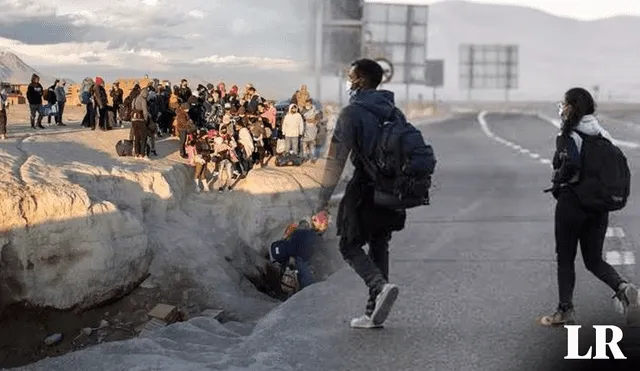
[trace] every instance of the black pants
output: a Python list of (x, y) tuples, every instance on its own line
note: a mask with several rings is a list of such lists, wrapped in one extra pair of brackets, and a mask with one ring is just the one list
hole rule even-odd
[(58, 101), (58, 112), (56, 116), (56, 123), (61, 124), (63, 123), (63, 116), (65, 105), (66, 102), (62, 102)]
[(341, 237), (339, 246), (342, 257), (354, 270), (363, 280), (369, 289), (369, 296), (366, 307), (365, 314), (370, 316), (375, 308), (375, 299), (381, 288), (389, 279), (389, 242), (391, 238), (391, 232), (371, 236), (372, 237), (368, 243), (369, 249), (368, 255), (364, 253), (363, 244), (349, 243), (347, 237)]
[(86, 104), (86, 113), (84, 117), (82, 122), (82, 126), (89, 128), (95, 128), (95, 112), (94, 107), (92, 102), (90, 102)]
[(185, 147), (187, 138), (187, 131), (185, 130), (179, 130), (178, 132), (179, 136), (180, 148), (179, 147), (180, 153), (180, 155), (184, 157), (187, 156)]
[(7, 133), (7, 117), (6, 110), (5, 110), (0, 107), (0, 135), (6, 135)]
[(106, 130), (107, 129), (108, 121), (108, 107), (105, 106), (104, 108), (98, 108), (99, 114), (99, 125), (100, 129)]
[(142, 120), (133, 120), (132, 122), (134, 149), (134, 153), (137, 157), (137, 155), (146, 155), (147, 132), (147, 128), (146, 121)]
[[(373, 189), (363, 181), (362, 171), (356, 170), (353, 177), (347, 186), (344, 196), (340, 204), (337, 219), (338, 233), (340, 237), (339, 248), (343, 258), (361, 278), (369, 288), (369, 297), (366, 307), (365, 314), (371, 316), (375, 307), (375, 299), (384, 285), (389, 279), (389, 255), (388, 250), (392, 232), (403, 230), (406, 219), (406, 212), (379, 208), (373, 204)], [(369, 253), (365, 254), (363, 247), (367, 243), (369, 247)]]
[(585, 210), (581, 205), (576, 195), (568, 188), (559, 192), (555, 213), (555, 236), (556, 244), (558, 285), (559, 289), (559, 307), (563, 309), (573, 308), (573, 293), (575, 285), (575, 260), (577, 253), (577, 247), (579, 242), (584, 262), (587, 269), (616, 292), (624, 281), (613, 267), (604, 261), (602, 257), (604, 241), (608, 225), (608, 212), (601, 213)]

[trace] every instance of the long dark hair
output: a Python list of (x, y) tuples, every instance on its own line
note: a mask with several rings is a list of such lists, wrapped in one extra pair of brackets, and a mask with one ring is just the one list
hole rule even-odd
[(567, 117), (563, 119), (563, 131), (569, 131), (577, 126), (583, 118), (584, 116), (594, 114), (596, 109), (596, 104), (591, 94), (585, 89), (580, 87), (569, 89), (565, 94), (564, 103), (569, 106), (569, 111)]

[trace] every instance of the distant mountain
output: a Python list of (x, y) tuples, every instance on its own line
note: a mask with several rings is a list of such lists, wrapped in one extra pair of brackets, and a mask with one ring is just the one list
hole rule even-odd
[[(40, 76), (41, 83), (46, 86), (52, 84), (56, 77), (47, 76), (42, 74), (27, 64), (18, 56), (9, 50), (0, 50), (0, 81), (4, 82), (8, 82), (16, 84), (28, 84), (31, 80), (33, 74)], [(68, 79), (64, 79), (70, 84), (75, 82)]]
[[(443, 1), (430, 6), (428, 52), (429, 59), (445, 59), (445, 86), (442, 92), (448, 97), (462, 99), (466, 98), (466, 92), (459, 87), (459, 44), (518, 44), (520, 53), (519, 88), (510, 95), (515, 99), (560, 99), (564, 90), (575, 85), (590, 87), (600, 84), (601, 98), (606, 99), (609, 93), (615, 98), (629, 100), (640, 100), (640, 80), (636, 79), (640, 62), (640, 38), (631, 36), (640, 34), (640, 17), (620, 17), (591, 21), (582, 21), (553, 15), (531, 8), (509, 5), (482, 4), (463, 1)], [(476, 100), (488, 95), (500, 99), (502, 92), (478, 91), (472, 95)]]

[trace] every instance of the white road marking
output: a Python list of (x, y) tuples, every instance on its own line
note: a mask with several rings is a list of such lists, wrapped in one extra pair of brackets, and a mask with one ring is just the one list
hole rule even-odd
[(622, 228), (618, 227), (608, 227), (606, 233), (605, 237), (610, 238), (614, 237), (617, 238), (624, 238), (625, 236), (625, 234)]
[(545, 159), (540, 159), (540, 155), (515, 143), (509, 141), (505, 139), (498, 136), (491, 131), (486, 120), (486, 116), (488, 113), (488, 111), (483, 111), (478, 115), (477, 120), (486, 136), (506, 146), (517, 150), (523, 154), (529, 154), (530, 157), (534, 159), (539, 159), (542, 164), (549, 165), (551, 164), (551, 160)]
[(611, 265), (617, 266), (624, 265), (635, 265), (635, 253), (628, 251), (607, 251), (605, 255), (605, 261)]

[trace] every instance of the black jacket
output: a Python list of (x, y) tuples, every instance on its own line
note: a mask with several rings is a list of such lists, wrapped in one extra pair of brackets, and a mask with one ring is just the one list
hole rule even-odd
[(43, 86), (39, 83), (32, 83), (28, 86), (27, 93), (27, 99), (29, 104), (33, 105), (42, 104), (43, 102), (42, 96), (43, 94)]

